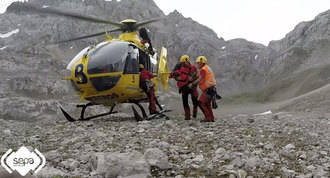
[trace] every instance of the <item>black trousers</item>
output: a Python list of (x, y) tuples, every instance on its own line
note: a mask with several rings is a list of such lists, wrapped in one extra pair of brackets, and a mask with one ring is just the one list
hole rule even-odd
[(183, 86), (181, 89), (182, 99), (182, 101), (185, 113), (185, 118), (190, 118), (190, 108), (188, 100), (189, 96), (189, 94), (191, 95), (191, 99), (193, 103), (193, 117), (196, 117), (199, 103), (198, 100), (198, 93), (197, 88), (194, 88), (192, 89), (187, 86)]

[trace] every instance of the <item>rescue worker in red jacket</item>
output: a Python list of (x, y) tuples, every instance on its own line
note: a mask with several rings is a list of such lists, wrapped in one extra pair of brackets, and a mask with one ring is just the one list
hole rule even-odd
[(197, 79), (198, 79), (198, 74), (197, 69), (194, 65), (190, 64), (190, 59), (188, 55), (183, 55), (180, 59), (180, 64), (176, 66), (173, 72), (171, 73), (170, 78), (174, 78), (177, 82), (177, 85), (179, 89), (179, 93), (183, 94), (182, 95), (182, 100), (185, 113), (185, 120), (190, 120), (191, 118), (191, 114), (188, 99), (190, 93), (193, 104), (193, 117), (195, 118), (197, 117), (198, 105), (198, 96), (197, 85), (192, 85), (193, 81)]
[(141, 64), (139, 65), (140, 69), (140, 89), (141, 87), (146, 94), (147, 94), (149, 102), (149, 111), (150, 115), (159, 113), (156, 110), (156, 100), (155, 96), (154, 83), (150, 80), (154, 77), (155, 77), (152, 73), (145, 69), (143, 64)]
[(212, 99), (212, 98), (216, 96), (216, 82), (213, 71), (212, 70), (207, 64), (207, 60), (205, 56), (198, 56), (196, 60), (198, 67), (200, 71), (199, 79), (195, 81), (198, 82), (199, 87), (202, 91), (202, 93), (199, 99), (201, 109), (204, 114), (205, 118), (204, 120), (201, 120), (201, 122), (214, 122), (214, 117), (211, 105)]

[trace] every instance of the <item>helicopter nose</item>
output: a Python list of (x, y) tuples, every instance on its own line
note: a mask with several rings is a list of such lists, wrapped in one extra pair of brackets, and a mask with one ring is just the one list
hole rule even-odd
[(98, 91), (103, 91), (108, 90), (112, 88), (117, 84), (121, 77), (120, 75), (115, 75), (117, 76), (106, 76), (91, 78), (90, 80), (94, 88)]

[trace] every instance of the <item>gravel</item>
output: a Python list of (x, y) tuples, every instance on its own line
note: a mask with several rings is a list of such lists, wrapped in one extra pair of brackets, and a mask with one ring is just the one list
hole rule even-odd
[[(170, 120), (160, 119), (148, 121), (136, 122), (129, 114), (125, 117), (120, 114), (105, 118), (101, 118), (93, 121), (69, 123), (60, 116), (56, 118), (42, 122), (22, 122), (15, 120), (8, 120), (0, 119), (1, 141), (0, 146), (2, 153), (6, 152), (9, 148), (16, 149), (23, 145), (39, 149), (46, 157), (48, 166), (40, 173), (43, 177), (62, 176), (105, 177), (115, 172), (117, 176), (127, 177), (132, 176), (151, 177), (196, 177), (200, 176), (211, 177), (277, 177), (309, 177), (314, 176), (329, 177), (330, 161), (330, 141), (329, 119), (323, 113), (293, 113), (283, 112), (259, 116), (247, 114), (241, 115), (224, 115), (218, 116), (215, 123), (200, 123), (199, 120), (185, 121), (182, 115), (172, 115)], [(252, 124), (248, 119), (254, 119)], [(121, 165), (116, 167), (112, 165)]]

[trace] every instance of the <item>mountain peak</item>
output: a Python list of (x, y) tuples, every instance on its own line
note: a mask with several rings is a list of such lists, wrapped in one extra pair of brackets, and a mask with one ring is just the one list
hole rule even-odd
[(168, 16), (179, 17), (184, 17), (179, 11), (175, 9), (174, 11), (170, 12)]

